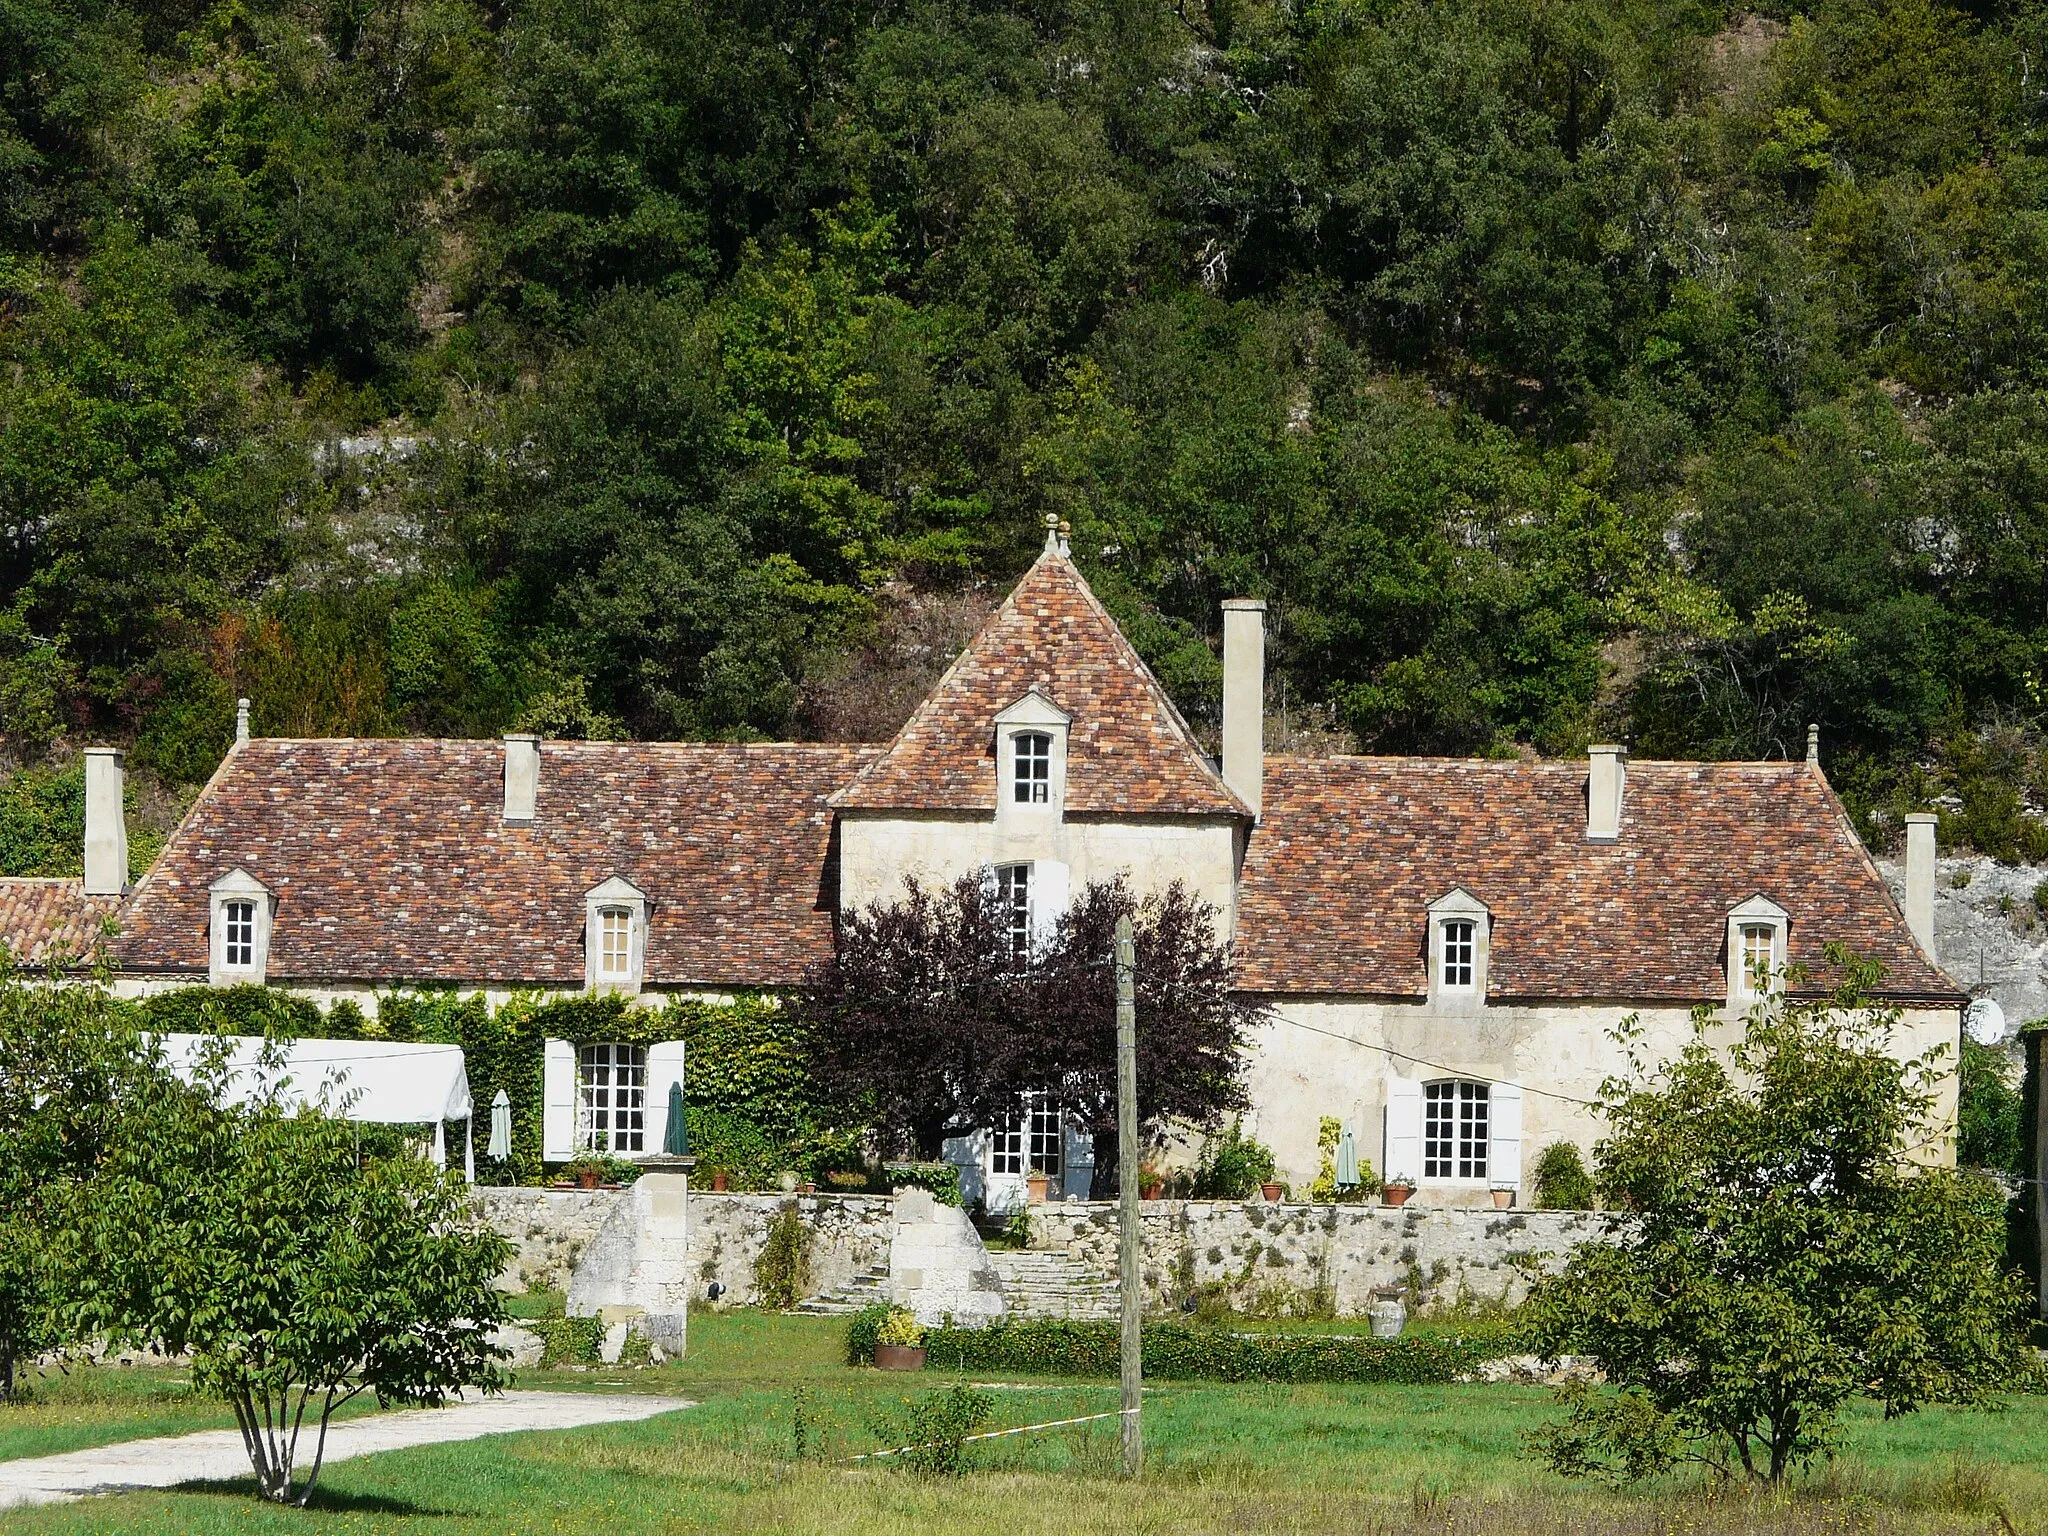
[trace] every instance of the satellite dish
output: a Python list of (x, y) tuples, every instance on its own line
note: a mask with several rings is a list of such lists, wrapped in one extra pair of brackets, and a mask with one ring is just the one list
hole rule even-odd
[(1980, 1045), (1989, 1046), (1998, 1043), (2005, 1034), (2005, 1018), (2001, 1006), (1989, 998), (1980, 998), (1970, 1003), (1964, 1012), (1964, 1027), (1970, 1039)]

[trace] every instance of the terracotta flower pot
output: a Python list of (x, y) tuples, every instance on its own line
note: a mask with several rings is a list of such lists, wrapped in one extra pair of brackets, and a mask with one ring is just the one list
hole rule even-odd
[(729, 1173), (723, 1169), (714, 1171), (711, 1177), (711, 1191), (720, 1193), (727, 1192), (729, 1188)]
[(807, 1195), (815, 1194), (816, 1190), (816, 1186), (814, 1182), (803, 1182), (798, 1185), (796, 1193)]
[(586, 1190), (596, 1190), (599, 1186), (599, 1174), (593, 1171), (584, 1171), (579, 1176), (579, 1188)]
[(1405, 1205), (1413, 1191), (1405, 1185), (1390, 1185), (1383, 1186), (1383, 1199), (1388, 1206), (1398, 1207)]
[(1286, 1191), (1285, 1185), (1278, 1182), (1267, 1182), (1262, 1184), (1261, 1190), (1264, 1200), (1269, 1203), (1278, 1203), (1284, 1199)]
[(887, 1344), (877, 1344), (874, 1364), (882, 1370), (920, 1371), (924, 1368), (927, 1349), (923, 1346), (907, 1346)]
[(1509, 1189), (1493, 1189), (1491, 1192), (1495, 1208), (1505, 1210), (1511, 1207), (1514, 1192)]
[(1045, 1176), (1032, 1176), (1027, 1178), (1028, 1199), (1030, 1203), (1045, 1203), (1048, 1197), (1050, 1179)]
[(1142, 1183), (1140, 1188), (1141, 1200), (1159, 1200), (1163, 1194), (1164, 1184), (1163, 1180), (1156, 1180), (1150, 1182)]

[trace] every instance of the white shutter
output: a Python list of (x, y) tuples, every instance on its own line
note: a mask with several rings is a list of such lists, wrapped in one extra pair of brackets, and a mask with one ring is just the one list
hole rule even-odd
[(1522, 1181), (1523, 1090), (1520, 1084), (1498, 1082), (1491, 1085), (1489, 1096), (1490, 1140), (1488, 1158), (1489, 1183), (1519, 1185)]
[(575, 1155), (577, 1067), (574, 1047), (567, 1041), (548, 1039), (543, 1041), (543, 1087), (542, 1102), (543, 1160), (547, 1162), (565, 1162)]
[(1030, 865), (1030, 901), (1034, 941), (1042, 946), (1051, 940), (1059, 920), (1067, 911), (1070, 900), (1070, 873), (1068, 865), (1056, 861), (1039, 860)]
[(1382, 1178), (1389, 1182), (1402, 1178), (1419, 1181), (1421, 1176), (1422, 1104), (1422, 1084), (1390, 1073), (1386, 1081), (1385, 1136)]
[(667, 1115), (671, 1084), (684, 1082), (685, 1042), (669, 1041), (649, 1045), (646, 1057), (645, 1152), (655, 1155), (664, 1151), (667, 1131)]

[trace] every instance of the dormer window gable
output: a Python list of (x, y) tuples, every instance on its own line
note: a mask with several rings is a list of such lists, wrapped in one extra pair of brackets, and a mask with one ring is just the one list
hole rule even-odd
[(275, 903), (269, 888), (238, 866), (209, 887), (209, 983), (214, 986), (261, 985), (266, 981)]
[(1490, 910), (1463, 887), (1455, 887), (1429, 905), (1426, 944), (1430, 1001), (1437, 1006), (1453, 1008), (1478, 1008), (1485, 1003), (1490, 959)]
[(1064, 804), (1070, 716), (1035, 686), (997, 714), (994, 721), (998, 819), (1005, 820), (1060, 816)]
[(1728, 987), (1727, 1007), (1732, 1011), (1745, 1010), (1780, 983), (1788, 959), (1790, 918), (1787, 910), (1759, 892), (1729, 910), (1724, 941)]
[(586, 988), (593, 992), (613, 992), (636, 995), (643, 989), (650, 903), (646, 893), (625, 878), (614, 875), (585, 893)]

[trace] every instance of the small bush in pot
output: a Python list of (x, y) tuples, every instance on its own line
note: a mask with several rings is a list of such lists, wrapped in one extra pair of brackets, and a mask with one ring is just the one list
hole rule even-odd
[(1561, 1139), (1545, 1147), (1538, 1158), (1534, 1178), (1536, 1207), (1548, 1210), (1590, 1210), (1594, 1201), (1594, 1185), (1577, 1144)]
[(896, 1308), (890, 1310), (877, 1329), (874, 1363), (882, 1369), (921, 1370), (925, 1362), (925, 1331), (908, 1309)]

